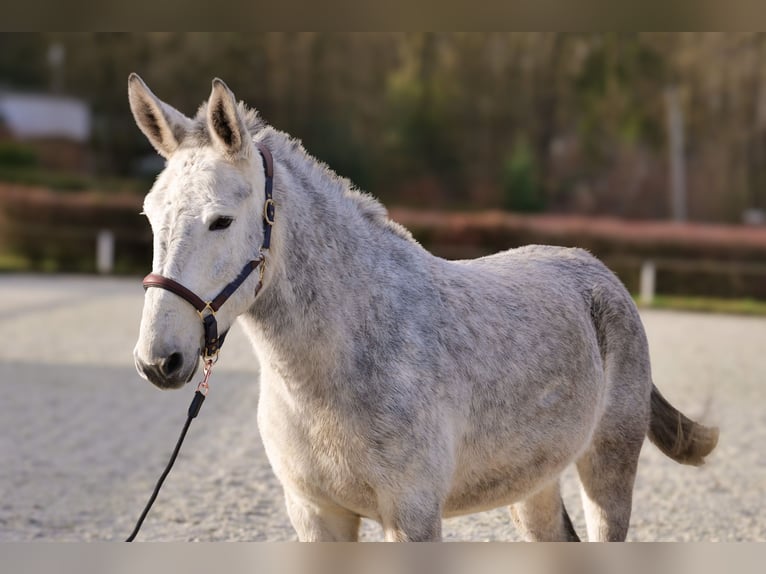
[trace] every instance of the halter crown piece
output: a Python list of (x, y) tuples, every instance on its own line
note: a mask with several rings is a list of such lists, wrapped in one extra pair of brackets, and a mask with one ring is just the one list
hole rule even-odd
[(203, 323), (204, 339), (204, 347), (201, 351), (201, 356), (206, 363), (215, 359), (224, 341), (226, 332), (219, 336), (215, 314), (231, 295), (236, 291), (255, 269), (259, 267), (259, 279), (253, 295), (257, 296), (262, 287), (266, 261), (264, 252), (270, 249), (271, 233), (275, 215), (275, 203), (273, 197), (273, 159), (269, 149), (257, 141), (255, 144), (259, 151), (263, 162), (265, 177), (265, 198), (263, 213), (264, 239), (257, 258), (247, 262), (238, 276), (224, 287), (215, 298), (209, 301), (205, 301), (193, 292), (176, 281), (158, 274), (151, 273), (143, 279), (144, 290), (150, 287), (158, 287), (169, 291), (177, 295), (189, 303), (195, 308)]

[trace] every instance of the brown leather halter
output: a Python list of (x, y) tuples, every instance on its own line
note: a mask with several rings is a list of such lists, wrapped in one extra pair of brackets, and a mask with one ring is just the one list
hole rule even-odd
[[(191, 304), (196, 310), (202, 320), (205, 342), (200, 354), (206, 362), (216, 357), (223, 343), (226, 333), (219, 336), (215, 314), (231, 295), (236, 291), (255, 269), (259, 267), (259, 279), (253, 295), (257, 296), (262, 287), (266, 261), (264, 252), (269, 250), (270, 246), (272, 227), (274, 223), (275, 205), (272, 194), (273, 190), (273, 159), (269, 150), (262, 144), (256, 143), (262, 159), (265, 175), (265, 201), (263, 211), (264, 239), (257, 258), (246, 263), (239, 275), (224, 287), (216, 297), (209, 301), (204, 300), (193, 292), (176, 281), (158, 274), (151, 273), (143, 279), (143, 288), (156, 287), (170, 291)], [(209, 314), (204, 314), (207, 309)]]

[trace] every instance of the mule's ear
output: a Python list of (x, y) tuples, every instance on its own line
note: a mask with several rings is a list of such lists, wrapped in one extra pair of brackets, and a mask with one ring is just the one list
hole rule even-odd
[(217, 78), (212, 81), (212, 89), (207, 108), (207, 118), (208, 128), (216, 144), (225, 155), (234, 158), (245, 156), (249, 151), (249, 133), (242, 118), (236, 102), (235, 96), (223, 81)]
[(128, 84), (128, 92), (131, 111), (138, 126), (159, 154), (167, 158), (177, 149), (191, 125), (192, 121), (176, 109), (163, 102), (156, 97), (137, 74), (131, 73)]

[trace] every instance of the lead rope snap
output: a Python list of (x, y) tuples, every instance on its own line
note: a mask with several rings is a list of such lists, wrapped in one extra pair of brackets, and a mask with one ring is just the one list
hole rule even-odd
[(212, 357), (205, 359), (205, 364), (203, 370), (203, 377), (202, 381), (198, 384), (197, 391), (201, 393), (206, 396), (210, 387), (208, 383), (213, 366), (217, 360), (217, 352), (214, 357)]
[(158, 495), (159, 491), (172, 468), (178, 455), (192, 420), (197, 416), (209, 390), (209, 379), (218, 355), (212, 357), (206, 357), (203, 372), (203, 379), (198, 385), (193, 399), (188, 410), (188, 415), (180, 436), (168, 463), (165, 469), (160, 477), (150, 498), (135, 526), (133, 531), (125, 542), (133, 542)]

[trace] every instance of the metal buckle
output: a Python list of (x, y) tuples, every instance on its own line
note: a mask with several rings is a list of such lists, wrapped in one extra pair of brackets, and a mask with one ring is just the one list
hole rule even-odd
[(257, 262), (259, 283), (262, 283), (264, 275), (266, 263), (266, 255), (269, 251), (267, 247), (267, 249), (260, 248), (258, 253)]
[(269, 216), (269, 206), (275, 209), (276, 205), (274, 199), (270, 198), (265, 201), (263, 211), (263, 217), (266, 222), (270, 225), (274, 225), (275, 222), (274, 219)]

